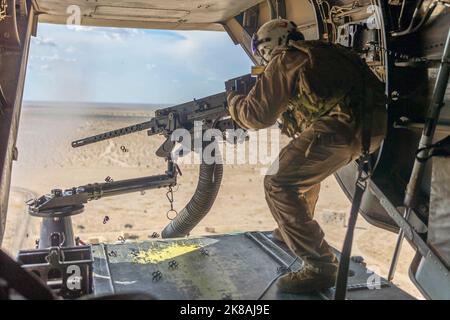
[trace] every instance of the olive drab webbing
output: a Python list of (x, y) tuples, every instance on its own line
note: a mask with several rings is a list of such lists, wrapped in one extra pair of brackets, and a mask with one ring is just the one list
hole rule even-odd
[[(360, 62), (358, 57), (344, 48), (319, 41), (298, 41), (289, 43), (294, 48), (308, 55), (309, 61), (301, 70), (297, 89), (289, 103), (288, 110), (281, 115), (281, 131), (292, 138), (296, 133), (300, 133), (321, 117), (332, 112), (341, 113), (350, 116), (362, 117), (360, 103), (364, 98), (362, 84), (358, 78), (364, 71), (364, 64)], [(370, 108), (370, 102), (363, 107)]]

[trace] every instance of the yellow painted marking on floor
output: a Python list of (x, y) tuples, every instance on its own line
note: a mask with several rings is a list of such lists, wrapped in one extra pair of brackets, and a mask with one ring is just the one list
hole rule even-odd
[(138, 252), (134, 258), (134, 262), (139, 264), (158, 263), (167, 260), (172, 259), (176, 257), (196, 250), (202, 246), (198, 244), (178, 244), (174, 243), (167, 247), (161, 248), (152, 248), (146, 251), (142, 250)]

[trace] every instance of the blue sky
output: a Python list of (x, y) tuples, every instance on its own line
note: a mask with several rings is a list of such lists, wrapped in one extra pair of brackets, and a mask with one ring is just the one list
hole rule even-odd
[(225, 32), (151, 30), (108, 28), (78, 27), (59, 25), (40, 24), (37, 37), (32, 39), (24, 96), (24, 100), (110, 102), (149, 103), (179, 103), (219, 92), (224, 90), (224, 80), (250, 72), (251, 61), (240, 47), (235, 45)]

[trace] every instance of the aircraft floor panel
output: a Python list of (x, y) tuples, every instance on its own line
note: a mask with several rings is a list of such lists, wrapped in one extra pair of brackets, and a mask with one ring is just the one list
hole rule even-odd
[[(101, 244), (93, 246), (94, 266), (94, 291), (95, 295), (131, 292), (144, 292), (153, 295), (156, 299), (217, 300), (228, 300), (257, 299), (280, 271), (280, 267), (288, 267), (295, 259), (283, 245), (271, 240), (269, 233), (255, 232), (175, 239), (158, 239), (141, 242), (117, 244)], [(381, 279), (381, 290), (368, 290), (367, 279), (373, 274), (367, 271), (362, 264), (351, 262), (352, 275), (349, 279), (349, 299), (407, 299), (412, 297)], [(328, 299), (332, 297), (332, 290), (322, 293), (313, 293), (298, 295), (280, 294), (274, 284), (265, 294), (263, 299), (282, 300), (293, 300)], [(301, 267), (301, 261), (295, 261), (291, 268), (295, 270)]]

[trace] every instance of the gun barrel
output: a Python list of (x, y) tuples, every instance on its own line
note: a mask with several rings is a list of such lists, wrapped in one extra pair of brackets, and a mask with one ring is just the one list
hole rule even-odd
[(166, 173), (166, 174), (144, 177), (130, 179), (90, 185), (82, 186), (88, 194), (88, 200), (96, 200), (101, 198), (135, 192), (139, 191), (159, 188), (163, 188), (176, 185), (176, 175)]
[(120, 136), (136, 132), (145, 130), (150, 128), (152, 124), (152, 121), (149, 121), (141, 123), (122, 128), (96, 135), (73, 141), (71, 144), (73, 148), (74, 148), (101, 141)]
[(29, 211), (31, 215), (36, 216), (45, 217), (49, 215), (52, 211), (57, 212), (69, 207), (76, 209), (83, 205), (87, 202), (93, 200), (97, 200), (101, 198), (134, 192), (172, 186), (176, 185), (177, 181), (177, 174), (172, 172), (166, 172), (166, 174), (136, 178), (105, 183), (99, 183), (89, 184), (75, 188), (64, 190), (66, 191), (59, 190), (59, 194), (51, 196), (47, 195), (41, 197), (29, 203)]

